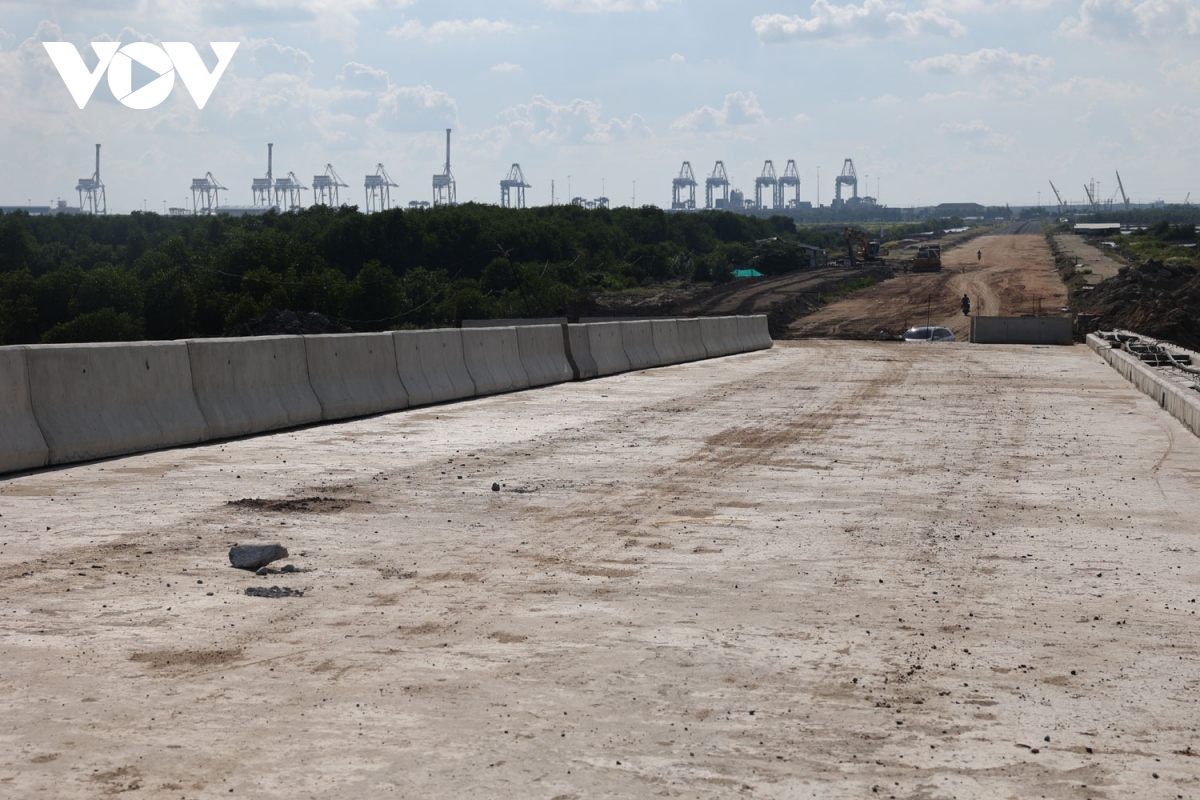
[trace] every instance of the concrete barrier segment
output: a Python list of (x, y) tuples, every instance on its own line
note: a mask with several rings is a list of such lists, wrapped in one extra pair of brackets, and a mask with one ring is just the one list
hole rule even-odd
[(407, 394), (399, 376), (394, 338), (390, 332), (357, 334), (311, 335), (304, 338), (310, 384), (321, 405), (323, 420), (334, 420), (403, 409), (409, 405)]
[(526, 374), (529, 386), (541, 386), (571, 381), (574, 377), (574, 371), (567, 357), (562, 325), (539, 325), (515, 327), (521, 364)]
[(516, 329), (511, 327), (463, 329), (461, 333), (464, 358), (468, 372), (475, 383), (477, 394), (482, 395), (501, 393), (529, 387), (529, 380), (522, 365)]
[(439, 344), (442, 355), (442, 362), (451, 387), (452, 395), (439, 400), (454, 400), (470, 398), (479, 393), (465, 364), (463, 339), (459, 329), (443, 328), (422, 332)]
[(598, 367), (592, 355), (589, 334), (587, 325), (577, 324), (569, 324), (563, 327), (563, 332), (567, 355), (574, 369), (576, 380), (585, 380), (597, 377), (599, 373)]
[(754, 351), (771, 348), (773, 344), (767, 325), (767, 319), (765, 315), (757, 315), (753, 316), (740, 316), (736, 318), (739, 331), (739, 339), (743, 352)]
[(208, 425), (208, 438), (215, 439), (256, 433), (316, 422), (322, 418), (322, 407), (310, 384), (304, 338), (299, 336), (267, 336), (239, 338), (188, 340), (187, 346), (191, 364), (192, 381), (199, 406)]
[(633, 370), (639, 370), (661, 366), (662, 362), (654, 346), (652, 327), (650, 321), (632, 321), (616, 323), (620, 325), (622, 346)]
[(679, 328), (676, 320), (654, 320), (650, 322), (654, 347), (659, 357), (661, 366), (683, 363), (688, 360), (685, 356), (679, 341)]
[(721, 339), (729, 354), (734, 354), (744, 352), (740, 338), (740, 332), (738, 324), (737, 317), (731, 316), (724, 316), (719, 318), (720, 333)]
[(676, 320), (677, 337), (684, 361), (703, 360), (709, 356), (704, 344), (700, 319), (690, 318)]
[(435, 402), (433, 388), (422, 358), (424, 348), (437, 348), (437, 367), (434, 379), (439, 385), (449, 385), (440, 351), (442, 347), (428, 339), (423, 339), (418, 331), (398, 331), (391, 334), (395, 351), (397, 373), (407, 394), (409, 406), (421, 406)]
[(25, 347), (9, 347), (0, 347), (0, 473), (39, 468), (48, 465), (49, 449), (33, 413)]
[(598, 376), (604, 376), (630, 371), (631, 363), (625, 352), (622, 340), (621, 323), (615, 321), (609, 323), (589, 323), (584, 326), (587, 331), (591, 355), (596, 364)]
[(701, 329), (702, 339), (708, 358), (720, 357), (729, 354), (729, 349), (722, 337), (720, 318), (716, 317), (701, 317), (699, 320)]
[(199, 442), (207, 438), (207, 426), (193, 391), (188, 349), (183, 341), (44, 345), (26, 348), (31, 407), (48, 448), (50, 464), (61, 464)]
[(1178, 420), (1194, 434), (1200, 437), (1200, 392), (1176, 384), (1129, 353), (1113, 348), (1109, 342), (1094, 334), (1088, 334), (1087, 345), (1099, 355), (1126, 379)]

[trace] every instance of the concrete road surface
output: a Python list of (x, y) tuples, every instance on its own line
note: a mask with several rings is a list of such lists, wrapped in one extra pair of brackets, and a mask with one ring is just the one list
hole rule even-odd
[[(554, 798), (641, 797), (1163, 798), (1200, 796), (1200, 605), (1200, 442), (1086, 349), (811, 342), (783, 343), (771, 351), (219, 444), (118, 459), (0, 480), (0, 797)], [(230, 568), (225, 553), (234, 542), (283, 542), (297, 571), (260, 577)], [(245, 589), (301, 590), (303, 596), (253, 597)]]

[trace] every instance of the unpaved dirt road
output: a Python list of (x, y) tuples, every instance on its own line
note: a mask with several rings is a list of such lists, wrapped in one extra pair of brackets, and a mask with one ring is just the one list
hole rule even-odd
[(1053, 258), (1037, 223), (1016, 223), (994, 234), (973, 239), (963, 245), (943, 251), (943, 270), (939, 273), (901, 274), (793, 322), (787, 335), (796, 338), (823, 337), (863, 339), (876, 338), (883, 328), (896, 335), (911, 326), (928, 324), (949, 326), (961, 342), (969, 336), (969, 320), (961, 313), (960, 302), (964, 293), (971, 299), (972, 315), (1007, 316), (1035, 313), (1057, 316), (1066, 305), (1066, 290), (1055, 269)]
[[(1086, 349), (807, 341), (782, 343), (770, 351), (255, 438), (34, 473), (0, 481), (0, 797), (546, 798), (675, 797), (1127, 798), (1200, 796), (1197, 528), (1200, 511), (1200, 442)], [(284, 542), (300, 572), (258, 577), (228, 567), (226, 548), (246, 541)], [(302, 589), (301, 598), (248, 598), (246, 587)]]

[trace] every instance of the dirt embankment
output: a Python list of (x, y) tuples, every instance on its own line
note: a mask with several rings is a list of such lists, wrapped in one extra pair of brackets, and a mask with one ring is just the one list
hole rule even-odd
[(1066, 314), (1067, 292), (1039, 226), (1034, 223), (1018, 223), (943, 252), (943, 270), (939, 273), (905, 274), (862, 291), (795, 321), (787, 330), (787, 338), (877, 338), (881, 329), (897, 334), (912, 325), (932, 324), (949, 326), (961, 340), (969, 334), (969, 320), (959, 309), (963, 294), (970, 298), (972, 315)]

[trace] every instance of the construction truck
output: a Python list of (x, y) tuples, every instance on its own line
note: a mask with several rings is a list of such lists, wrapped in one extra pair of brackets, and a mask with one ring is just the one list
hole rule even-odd
[(913, 259), (911, 269), (912, 273), (931, 272), (940, 272), (942, 268), (941, 259), (941, 250), (940, 245), (921, 245)]
[(869, 240), (867, 233), (860, 228), (852, 227), (846, 227), (843, 234), (847, 246), (848, 258), (848, 264), (852, 269), (867, 263), (882, 263), (887, 252), (883, 250), (879, 241)]

